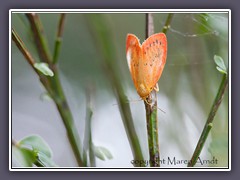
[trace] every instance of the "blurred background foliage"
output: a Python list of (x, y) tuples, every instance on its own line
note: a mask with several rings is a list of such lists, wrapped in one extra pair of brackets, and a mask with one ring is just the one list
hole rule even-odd
[[(167, 34), (168, 42), (168, 57), (162, 76), (159, 81), (158, 106), (167, 113), (158, 112), (159, 125), (159, 135), (161, 159), (173, 158), (182, 159), (190, 159), (196, 145), (221, 82), (222, 73), (217, 72), (213, 57), (217, 55), (221, 56), (228, 68), (228, 48), (229, 42), (228, 35), (229, 21), (227, 13), (175, 13), (169, 30)], [(93, 99), (92, 138), (94, 144), (106, 147), (113, 154), (113, 159), (104, 161), (97, 159), (96, 165), (103, 167), (125, 167), (132, 166), (131, 161), (133, 159), (131, 151), (121, 118), (116, 99), (108, 78), (102, 67), (102, 62), (95, 45), (95, 41), (89, 30), (89, 24), (93, 23), (94, 18), (88, 18), (89, 14), (69, 13), (66, 18), (61, 52), (59, 58), (59, 67), (62, 84), (81, 138), (83, 141), (86, 112), (86, 102), (85, 91), (88, 84), (94, 85), (95, 93)], [(44, 138), (52, 149), (54, 162), (60, 166), (77, 166), (68, 144), (64, 128), (59, 115), (53, 102), (46, 98), (46, 92), (40, 83), (37, 77), (13, 42), (12, 45), (12, 134), (14, 139), (18, 140), (30, 134), (37, 134)], [(112, 60), (121, 74), (121, 82), (130, 101), (139, 99), (134, 87), (127, 65), (125, 48), (126, 33), (133, 33), (143, 42), (145, 38), (145, 13), (107, 13), (99, 15), (104, 17), (110, 28), (112, 41), (113, 41), (117, 59)], [(210, 159), (214, 156), (218, 160), (218, 164), (210, 165), (228, 167), (228, 90), (215, 117), (211, 133), (201, 154), (201, 158)], [(147, 138), (144, 103), (132, 101), (130, 104), (135, 127), (137, 132), (145, 159), (148, 159)], [(12, 26), (18, 33), (37, 61), (37, 52), (33, 44), (34, 42), (28, 22), (24, 14), (12, 14)], [(59, 14), (41, 13), (40, 15), (48, 41), (51, 52), (53, 52)], [(164, 13), (155, 13), (154, 18), (155, 32), (160, 32), (163, 26), (168, 14)], [(160, 166), (170, 166), (165, 163)], [(183, 164), (179, 166), (187, 166)]]

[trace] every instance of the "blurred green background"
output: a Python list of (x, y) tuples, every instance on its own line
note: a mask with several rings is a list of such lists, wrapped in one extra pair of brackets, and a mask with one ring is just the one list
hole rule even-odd
[[(167, 61), (162, 76), (159, 81), (158, 104), (159, 108), (163, 109), (166, 113), (158, 112), (160, 151), (161, 158), (175, 157), (179, 159), (190, 159), (196, 145), (221, 82), (222, 74), (217, 71), (213, 58), (215, 54), (222, 57), (228, 67), (228, 45), (229, 21), (227, 13), (175, 13), (169, 30), (167, 34), (168, 44), (168, 50)], [(115, 96), (108, 78), (102, 67), (102, 61), (96, 49), (94, 38), (89, 31), (88, 14), (74, 13), (69, 13), (66, 17), (62, 46), (59, 61), (61, 80), (63, 86), (82, 140), (83, 140), (86, 112), (85, 89), (89, 83), (94, 85), (95, 89), (93, 100), (93, 118), (92, 131), (94, 144), (106, 147), (113, 154), (113, 159), (104, 161), (97, 160), (97, 167), (131, 167), (132, 154), (123, 125)], [(18, 140), (30, 134), (37, 134), (43, 137), (52, 148), (55, 162), (62, 167), (77, 166), (68, 143), (64, 127), (54, 103), (43, 98), (45, 91), (34, 72), (12, 42), (12, 135), (14, 139)], [(121, 73), (121, 80), (129, 100), (136, 100), (140, 98), (134, 88), (127, 65), (125, 48), (126, 33), (133, 33), (143, 42), (145, 38), (145, 13), (107, 13), (99, 14), (105, 18), (110, 28), (111, 33), (108, 37), (113, 39), (117, 59), (112, 59)], [(228, 167), (228, 91), (226, 91), (223, 101), (215, 117), (212, 130), (201, 154), (202, 159), (210, 159), (214, 156), (218, 159), (218, 163), (211, 166)], [(144, 104), (140, 101), (130, 103), (133, 118), (145, 159), (148, 159), (148, 151)], [(12, 13), (12, 25), (23, 40), (36, 60), (38, 59), (37, 52), (33, 44), (33, 39), (28, 21), (23, 14), (16, 14)], [(40, 15), (48, 40), (51, 52), (53, 52), (59, 14), (41, 13)], [(154, 13), (155, 32), (160, 32), (167, 17), (168, 13)]]

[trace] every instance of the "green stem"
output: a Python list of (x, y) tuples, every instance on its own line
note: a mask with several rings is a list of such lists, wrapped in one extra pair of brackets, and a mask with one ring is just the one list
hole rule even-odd
[[(96, 47), (100, 55), (102, 61), (101, 63), (103, 66), (105, 74), (106, 73), (113, 88), (119, 105), (119, 108), (127, 136), (130, 144), (134, 159), (139, 162), (140, 160), (144, 160), (139, 141), (134, 125), (130, 109), (128, 102), (127, 96), (125, 94), (120, 73), (116, 67), (116, 62), (117, 58), (115, 53), (114, 44), (112, 40), (111, 32), (109, 28), (109, 25), (104, 18), (103, 15), (97, 15), (94, 14), (86, 16), (89, 29), (92, 34), (94, 38)], [(133, 166), (144, 166), (146, 165), (137, 163)]]
[(65, 18), (66, 14), (61, 14), (60, 17), (58, 28), (58, 30), (55, 42), (54, 54), (53, 59), (53, 64), (56, 64), (57, 63), (60, 52), (62, 41), (62, 37), (64, 25)]
[(203, 130), (196, 147), (191, 159), (188, 164), (188, 167), (193, 167), (196, 163), (204, 145), (206, 140), (213, 125), (213, 121), (216, 113), (222, 101), (224, 94), (225, 91), (227, 86), (228, 86), (228, 78), (227, 74), (224, 74), (218, 92), (216, 96), (210, 112), (208, 118), (206, 122)]
[(37, 48), (40, 59), (44, 62), (49, 63), (51, 62), (51, 55), (48, 46), (47, 40), (44, 33), (43, 29), (42, 24), (38, 15), (34, 13), (27, 13), (26, 15), (28, 19), (33, 33)]
[(35, 61), (34, 59), (29, 52), (26, 47), (22, 40), (20, 38), (16, 31), (13, 28), (12, 30), (12, 39), (15, 43), (18, 48), (21, 52), (25, 58), (31, 66), (33, 68), (34, 68), (35, 72), (38, 72), (34, 67)]
[[(122, 85), (116, 82), (117, 83), (113, 83), (114, 86), (116, 91), (118, 103), (122, 118), (123, 122), (132, 151), (134, 158), (134, 160), (140, 162), (138, 161), (144, 160), (139, 140), (135, 129), (131, 113), (130, 108), (128, 103), (128, 99), (124, 92)], [(134, 166), (138, 167), (140, 166), (144, 167), (146, 165), (144, 164), (140, 164), (136, 163), (138, 164), (134, 164)]]
[(163, 28), (162, 32), (166, 34), (168, 30), (170, 27), (171, 22), (174, 14), (173, 13), (169, 13), (167, 19)]
[[(149, 155), (150, 159), (150, 167), (160, 167), (160, 160), (159, 162), (160, 156), (160, 152), (158, 138), (158, 128), (157, 109), (157, 95), (155, 90), (153, 90), (144, 102), (146, 111), (147, 128), (148, 138)], [(152, 14), (148, 13), (147, 15), (146, 13), (146, 39), (153, 34), (154, 34), (154, 27), (153, 18)]]
[(92, 109), (92, 99), (94, 98), (90, 98), (93, 96), (93, 89), (92, 85), (88, 84), (90, 85), (86, 88), (86, 103), (87, 101), (86, 108), (86, 116), (85, 127), (84, 144), (84, 148), (85, 152), (84, 156), (86, 162), (87, 160), (87, 150), (89, 150), (89, 155), (90, 165), (91, 167), (95, 167), (96, 166), (96, 162), (94, 150), (94, 145), (92, 141), (92, 127), (91, 129), (92, 121), (93, 112)]
[(147, 127), (148, 137), (148, 142), (150, 161), (150, 166), (153, 167), (160, 167), (160, 160), (159, 162), (160, 157), (160, 153), (158, 137), (158, 128), (157, 109), (157, 96), (156, 91), (152, 91), (150, 96), (144, 101), (146, 112)]
[(35, 165), (38, 167), (45, 167), (43, 164), (38, 161), (34, 162), (34, 166)]
[[(89, 138), (89, 152), (90, 166), (92, 167), (96, 167), (96, 162), (94, 150), (94, 145), (92, 141), (92, 132), (90, 129)], [(91, 124), (91, 122), (93, 113), (94, 112), (90, 111), (89, 116), (90, 126)], [(91, 127), (90, 128), (91, 130)]]
[(76, 160), (79, 166), (86, 166), (86, 164), (82, 161), (81, 146), (81, 141), (71, 113), (61, 84), (60, 82), (58, 70), (56, 65), (52, 64), (51, 57), (50, 53), (49, 52), (47, 41), (43, 33), (43, 28), (41, 24), (41, 22), (37, 14), (26, 14), (29, 20), (33, 33), (39, 55), (39, 56), (43, 62), (47, 62), (54, 73), (54, 77), (46, 77), (42, 78), (41, 79), (42, 75), (39, 76), (42, 83), (53, 99), (55, 103), (60, 114), (62, 120), (66, 129), (68, 138), (72, 149), (74, 153)]
[(12, 30), (12, 39), (15, 43), (18, 48), (25, 58), (30, 65), (38, 76), (39, 76), (40, 80), (45, 87), (49, 92), (51, 92), (51, 88), (49, 83), (47, 77), (40, 73), (34, 66), (35, 62), (36, 62), (29, 51), (26, 46), (21, 39), (17, 33), (13, 28)]
[(70, 143), (75, 156), (78, 164), (80, 166), (85, 166), (87, 165), (83, 162), (81, 152), (82, 147), (81, 146), (81, 141), (76, 127), (68, 104), (59, 79), (59, 74), (57, 69), (56, 66), (52, 66), (52, 69), (54, 73), (54, 75), (50, 80), (53, 92), (52, 95), (54, 101), (60, 114), (62, 120), (66, 129), (68, 137)]

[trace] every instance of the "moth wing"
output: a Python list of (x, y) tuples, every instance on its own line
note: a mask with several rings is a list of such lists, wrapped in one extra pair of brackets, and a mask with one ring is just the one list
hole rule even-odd
[(167, 39), (165, 34), (163, 33), (158, 33), (151, 36), (143, 42), (142, 47), (143, 56), (141, 60), (141, 64), (143, 65), (142, 69), (144, 70), (140, 71), (145, 74), (139, 76), (144, 77), (144, 84), (152, 90), (155, 86), (161, 76), (164, 67), (166, 62), (167, 54)]
[(139, 40), (136, 36), (132, 34), (128, 34), (127, 36), (126, 45), (126, 52), (128, 65), (134, 84), (137, 90), (138, 89), (138, 85), (139, 67), (139, 62), (142, 57), (142, 53), (141, 46)]

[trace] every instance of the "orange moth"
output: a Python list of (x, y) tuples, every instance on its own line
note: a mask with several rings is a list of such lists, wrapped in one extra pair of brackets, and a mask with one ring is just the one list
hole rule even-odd
[(132, 34), (127, 34), (126, 47), (126, 54), (129, 68), (134, 85), (140, 97), (145, 101), (154, 88), (158, 92), (158, 85), (157, 83), (160, 78), (166, 62), (167, 54), (167, 39), (165, 33), (157, 33), (152, 35), (144, 41), (141, 45), (138, 38)]

